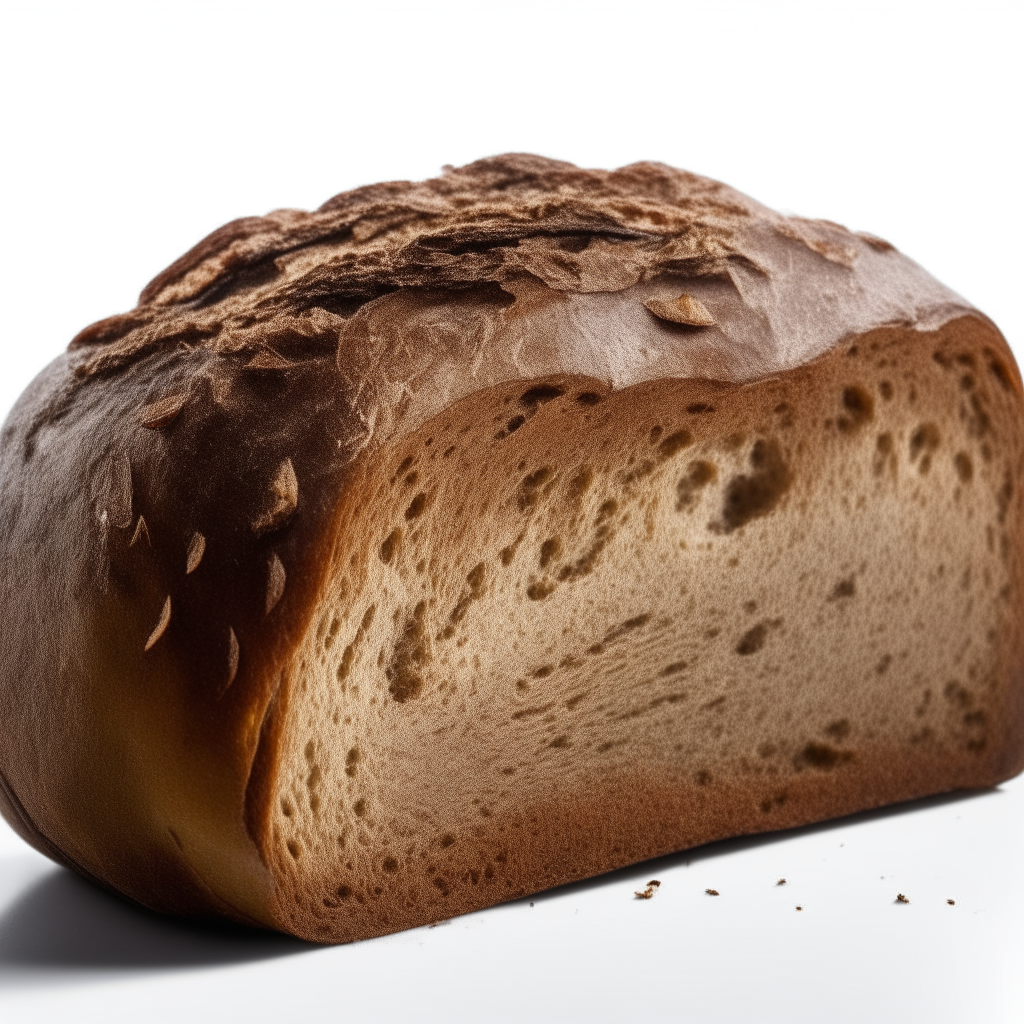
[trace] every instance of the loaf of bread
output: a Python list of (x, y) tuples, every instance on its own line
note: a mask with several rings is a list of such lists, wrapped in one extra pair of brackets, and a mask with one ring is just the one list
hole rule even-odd
[(717, 182), (648, 162), (605, 173), (523, 154), (486, 159), (422, 183), (392, 182), (341, 194), (313, 213), (285, 210), (220, 228), (153, 280), (134, 310), (88, 327), (29, 387), (6, 421), (0, 444), (0, 716), (3, 813), (25, 839), (58, 861), (150, 908), (193, 917), (227, 917), (325, 942), (348, 941), (423, 924), (725, 836), (779, 829), (951, 789), (994, 785), (1024, 767), (1024, 429), (1021, 376), (997, 327), (884, 241), (825, 222), (782, 217)]

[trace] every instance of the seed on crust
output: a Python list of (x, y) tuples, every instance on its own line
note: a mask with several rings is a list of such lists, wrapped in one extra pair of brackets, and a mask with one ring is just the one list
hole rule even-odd
[(171, 598), (169, 595), (165, 601), (160, 614), (158, 622), (147, 640), (144, 649), (145, 651), (149, 651), (159, 640), (167, 629), (171, 616)]
[(287, 370), (294, 364), (268, 346), (261, 346), (256, 355), (246, 363), (246, 369), (274, 371)]
[(161, 429), (171, 424), (177, 417), (187, 400), (187, 394), (173, 394), (141, 407), (136, 414), (139, 424), (145, 428), (154, 430)]
[(716, 320), (710, 312), (699, 300), (692, 296), (684, 293), (674, 300), (669, 301), (658, 299), (649, 299), (644, 306), (661, 319), (689, 326), (708, 327), (716, 325)]
[(135, 529), (129, 545), (131, 548), (144, 535), (148, 545), (152, 548), (152, 543), (144, 517), (140, 515)]
[(198, 532), (194, 532), (188, 546), (186, 564), (186, 575), (191, 574), (199, 565), (205, 552), (206, 542), (204, 535)]
[(265, 608), (265, 613), (269, 614), (281, 598), (284, 592), (286, 581), (286, 571), (277, 553), (271, 553), (268, 565), (268, 577)]
[(254, 521), (253, 528), (257, 535), (273, 531), (283, 526), (295, 511), (298, 500), (298, 481), (290, 458), (286, 458), (279, 465), (270, 486), (270, 503), (268, 509)]
[(239, 663), (240, 651), (239, 644), (233, 628), (229, 627), (229, 633), (228, 642), (229, 646), (228, 655), (228, 676), (224, 688), (224, 692), (230, 687), (234, 680), (237, 673)]
[(101, 466), (95, 480), (93, 493), (96, 500), (97, 512), (101, 522), (120, 529), (129, 529), (132, 524), (132, 487), (131, 466), (127, 455), (122, 451), (111, 454)]

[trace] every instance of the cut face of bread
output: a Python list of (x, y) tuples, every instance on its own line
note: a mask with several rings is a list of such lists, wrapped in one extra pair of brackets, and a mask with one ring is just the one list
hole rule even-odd
[(272, 782), (255, 814), (261, 848), (276, 880), (276, 913), (288, 929), (316, 940), (345, 940), (430, 921), (727, 835), (780, 828), (951, 787), (983, 785), (1020, 768), (1020, 575), (1015, 472), (1022, 454), (1018, 400), (995, 335), (963, 319), (927, 336), (896, 328), (871, 331), (799, 370), (746, 387), (663, 379), (613, 394), (595, 378), (555, 377), (497, 387), (465, 399), (387, 449), (368, 453), (338, 515), (329, 572), (309, 628), (286, 672), (262, 755)]

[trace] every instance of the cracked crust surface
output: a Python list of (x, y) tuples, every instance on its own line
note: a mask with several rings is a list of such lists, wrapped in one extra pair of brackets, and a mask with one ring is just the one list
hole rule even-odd
[(329, 942), (418, 924), (726, 835), (784, 827), (955, 787), (991, 784), (1020, 770), (1022, 756), (1021, 381), (995, 326), (885, 243), (829, 224), (781, 217), (721, 184), (652, 163), (604, 173), (519, 154), (478, 162), (429, 182), (381, 184), (336, 197), (312, 214), (288, 210), (218, 230), (152, 282), (135, 310), (87, 328), (21, 397), (0, 438), (2, 810), (37, 847), (149, 907), (196, 916), (227, 916)]

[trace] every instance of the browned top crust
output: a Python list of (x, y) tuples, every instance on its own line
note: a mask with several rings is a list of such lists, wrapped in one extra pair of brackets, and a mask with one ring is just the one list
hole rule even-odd
[[(332, 350), (348, 319), (364, 304), (399, 289), (460, 289), (534, 278), (556, 291), (574, 293), (617, 292), (670, 273), (690, 278), (715, 276), (769, 281), (777, 277), (793, 243), (816, 257), (870, 280), (872, 324), (850, 323), (845, 330), (919, 317), (903, 300), (909, 291), (936, 304), (964, 304), (875, 237), (852, 233), (830, 222), (783, 217), (719, 182), (657, 163), (641, 162), (613, 171), (580, 169), (568, 163), (526, 154), (510, 154), (481, 160), (424, 182), (392, 182), (368, 186), (335, 196), (314, 212), (287, 210), (237, 220), (219, 228), (160, 274), (142, 291), (137, 309), (93, 324), (72, 340), (71, 348), (84, 350), (75, 371), (82, 376), (116, 369), (161, 346), (200, 346), (224, 353), (254, 353), (257, 369), (286, 363), (283, 349)], [(895, 279), (883, 284), (864, 265), (876, 269), (888, 258), (897, 257)], [(790, 301), (779, 293), (773, 305)]]

